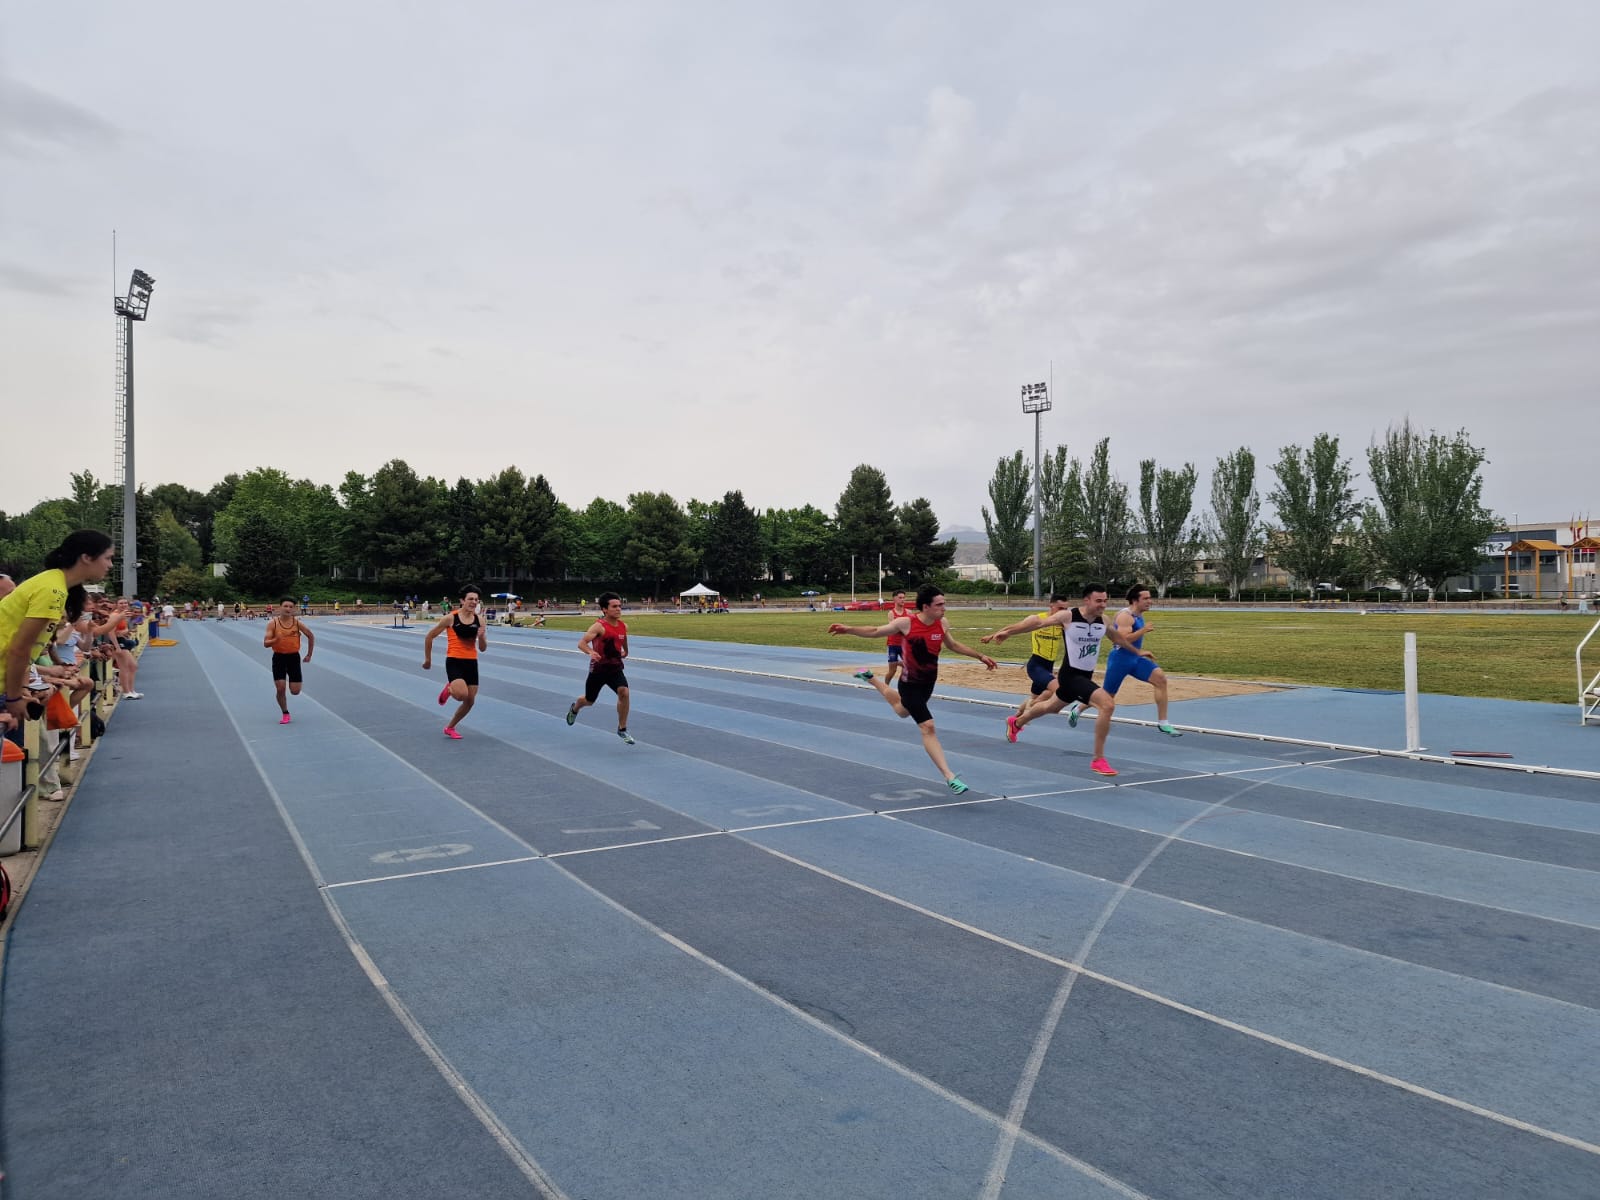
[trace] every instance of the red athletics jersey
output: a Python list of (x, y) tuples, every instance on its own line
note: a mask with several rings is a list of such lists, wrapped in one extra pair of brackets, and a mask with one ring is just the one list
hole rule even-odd
[[(906, 616), (915, 616), (916, 609), (912, 608), (899, 609), (892, 607), (890, 611), (891, 620)], [(887, 646), (903, 646), (904, 636), (897, 633), (890, 633), (887, 638)]]
[(627, 627), (620, 619), (613, 624), (603, 618), (598, 621), (602, 631), (591, 642), (591, 646), (600, 654), (600, 662), (591, 659), (591, 672), (614, 672), (623, 670), (623, 662), (627, 654)]
[(905, 636), (903, 661), (904, 677), (907, 681), (931, 685), (936, 680), (938, 669), (938, 658), (945, 636), (943, 618), (931, 624), (924, 623), (920, 615), (912, 614), (909, 631)]

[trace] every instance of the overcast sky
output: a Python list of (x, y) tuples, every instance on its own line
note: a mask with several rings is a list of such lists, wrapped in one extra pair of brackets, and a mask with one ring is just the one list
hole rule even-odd
[(112, 475), (114, 329), (111, 229), (118, 230), (117, 293), (137, 266), (158, 279), (148, 322), (137, 329), (138, 480), (208, 487), (228, 472), (269, 465), (324, 483), (402, 456), (422, 475), (483, 478), (510, 464), (544, 475), (569, 505), (651, 489), (710, 501), (737, 487), (754, 506), (832, 505), (858, 462), (882, 468), (898, 502), (927, 495), (945, 525), (977, 526), (996, 458), (1033, 444), (1018, 388), (1053, 373), (1055, 402), (1043, 438), (1083, 457), (1107, 434), (1116, 471), (1136, 487), (1139, 459), (1199, 467), (1203, 493), (1217, 457), (1249, 444), (1266, 493), (1279, 448), (1330, 431), (1362, 471), (1372, 435), (1405, 415), (1424, 428), (1465, 429), (1488, 451), (1486, 502), (1525, 521), (1600, 512), (1600, 5), (1591, 0), (1068, 4), (652, 3), (112, 3), (51, 0), (0, 17), (0, 508), (14, 512), (68, 490), (72, 470)]

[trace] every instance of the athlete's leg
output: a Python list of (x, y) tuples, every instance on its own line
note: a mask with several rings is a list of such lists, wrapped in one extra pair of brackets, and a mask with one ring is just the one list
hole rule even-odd
[[(452, 684), (459, 684), (466, 693), (446, 728), (453, 729), (473, 708), (478, 689), (476, 685), (467, 685), (463, 680), (455, 680)], [(455, 695), (454, 686), (451, 695)]]
[(924, 748), (930, 759), (946, 781), (954, 778), (955, 773), (949, 768), (936, 733), (933, 719), (920, 722), (918, 729), (921, 736)]
[(291, 694), (298, 696), (301, 692), (303, 686), (301, 681), (293, 681), (289, 683), (288, 689)]
[(1059, 712), (1067, 705), (1061, 697), (1058, 690), (1047, 692), (1033, 699), (1024, 712), (1015, 718), (1016, 725), (1020, 727), (1040, 717)]
[(283, 712), (287, 712), (286, 691), (287, 681), (283, 678), (279, 678), (275, 680), (275, 686), (277, 702), (280, 708)]
[(617, 705), (617, 722), (619, 730), (626, 730), (630, 706), (630, 692), (628, 686), (623, 686), (616, 689)]
[(1094, 734), (1093, 759), (1104, 759), (1105, 744), (1112, 722), (1112, 718), (1116, 705), (1115, 698), (1103, 688), (1097, 688), (1089, 701), (1096, 711), (1096, 720)]
[(450, 697), (459, 703), (468, 701), (476, 692), (476, 687), (467, 683), (464, 679), (457, 678), (450, 681), (448, 688)]
[(902, 703), (897, 692), (875, 676), (870, 676), (864, 680), (877, 690), (889, 704), (899, 717), (905, 717), (911, 715)]
[(1157, 708), (1158, 722), (1163, 724), (1167, 723), (1168, 713), (1168, 689), (1167, 678), (1163, 670), (1157, 666), (1152, 673), (1148, 681), (1154, 693)]

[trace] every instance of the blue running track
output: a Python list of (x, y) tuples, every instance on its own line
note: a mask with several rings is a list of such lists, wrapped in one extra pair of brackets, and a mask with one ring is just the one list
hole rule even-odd
[(206, 1197), (929, 1198), (1600, 1197), (1600, 783), (1581, 777), (1461, 768), (1342, 750), (1118, 725), (1108, 747), (1116, 780), (1088, 773), (1089, 730), (1043, 720), (1008, 745), (999, 706), (935, 697), (940, 740), (972, 792), (950, 796), (907, 723), (836, 667), (850, 656), (635, 639), (630, 747), (617, 739), (609, 692), (570, 729), (563, 718), (584, 677), (571, 633), (493, 630), (478, 702), (455, 743), (442, 736), (441, 669), (420, 670), (421, 630), (323, 621), (290, 726), (279, 725), (259, 623), (182, 623), (141, 669), (149, 698), (120, 708), (10, 934), (0, 998), (0, 1151), (9, 1197)]

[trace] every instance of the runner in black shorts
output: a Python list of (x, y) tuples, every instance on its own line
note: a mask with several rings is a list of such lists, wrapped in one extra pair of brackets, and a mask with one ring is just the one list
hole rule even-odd
[(431, 650), (434, 639), (441, 633), (447, 634), (446, 669), (446, 685), (437, 698), (441, 706), (453, 697), (459, 707), (443, 731), (451, 740), (462, 740), (456, 727), (474, 706), (478, 687), (478, 654), (487, 648), (485, 628), (479, 609), (480, 597), (478, 589), (469, 586), (462, 591), (460, 607), (446, 615), (430, 629), (425, 637), (423, 668), (431, 670)]
[(1097, 664), (1101, 640), (1108, 637), (1116, 644), (1143, 658), (1153, 657), (1116, 628), (1108, 628), (1103, 620), (1108, 598), (1105, 587), (1090, 583), (1079, 606), (1044, 617), (1032, 616), (981, 639), (985, 643), (1003, 643), (1009, 636), (1038, 629), (1046, 625), (1061, 625), (1066, 636), (1065, 658), (1059, 674), (1055, 694), (1038, 698), (1023, 714), (1007, 716), (1007, 740), (1015, 742), (1022, 727), (1038, 717), (1058, 712), (1069, 703), (1093, 704), (1097, 712), (1091, 769), (1100, 775), (1113, 776), (1118, 774), (1105, 758), (1104, 749), (1115, 704), (1114, 697), (1094, 683), (1093, 672)]
[(579, 649), (589, 656), (590, 666), (583, 697), (573, 702), (566, 715), (568, 726), (575, 724), (579, 711), (595, 703), (604, 688), (609, 687), (614, 691), (617, 701), (618, 736), (625, 744), (636, 744), (627, 728), (630, 699), (629, 687), (623, 664), (628, 654), (626, 623), (621, 620), (622, 600), (616, 593), (606, 592), (597, 599), (603, 615), (587, 629), (578, 643)]
[(950, 632), (945, 617), (945, 597), (935, 585), (926, 585), (917, 592), (915, 614), (895, 618), (878, 628), (831, 624), (828, 632), (873, 638), (899, 634), (903, 639), (903, 672), (897, 693), (867, 669), (855, 675), (874, 687), (900, 717), (911, 717), (918, 726), (925, 750), (953, 793), (965, 793), (969, 787), (949, 768), (936, 733), (928, 703), (936, 684), (939, 652), (946, 645), (955, 652), (982, 661), (990, 671), (996, 668), (995, 660), (958, 642)]
[(305, 662), (309, 662), (314, 649), (314, 635), (296, 613), (295, 600), (286, 597), (280, 601), (279, 610), (269, 619), (262, 645), (273, 650), (272, 669), (278, 703), (281, 711), (280, 724), (291, 724), (286, 692), (299, 695), (302, 689), (302, 680), (300, 646), (302, 635), (306, 639)]

